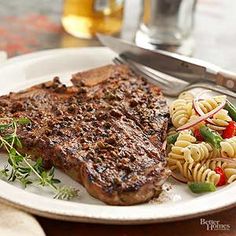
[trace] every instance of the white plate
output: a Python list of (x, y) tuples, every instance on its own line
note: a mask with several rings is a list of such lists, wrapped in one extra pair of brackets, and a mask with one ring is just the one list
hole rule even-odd
[[(74, 201), (64, 201), (52, 199), (52, 195), (42, 189), (32, 188), (24, 190), (16, 184), (11, 184), (0, 180), (0, 199), (3, 201), (29, 212), (39, 215), (57, 219), (61, 219), (74, 221), (119, 224), (134, 224), (173, 221), (202, 215), (214, 212), (231, 207), (236, 204), (236, 183), (227, 186), (219, 189), (215, 192), (201, 195), (194, 195), (187, 189), (186, 185), (173, 182), (173, 193), (180, 197), (177, 201), (171, 201), (160, 204), (154, 203), (150, 203), (124, 207), (116, 206), (109, 206), (89, 196), (85, 189), (77, 183), (59, 171), (55, 173), (65, 183), (76, 187), (80, 189), (80, 197)], [(110, 63), (115, 54), (106, 48), (83, 48), (81, 49), (62, 49), (39, 52), (14, 58), (9, 60), (0, 67), (0, 94), (4, 94), (10, 91), (15, 91), (39, 82), (50, 80), (54, 76), (59, 75), (63, 81), (68, 81), (73, 73), (86, 69)], [(1, 166), (6, 162), (6, 158), (1, 157)]]

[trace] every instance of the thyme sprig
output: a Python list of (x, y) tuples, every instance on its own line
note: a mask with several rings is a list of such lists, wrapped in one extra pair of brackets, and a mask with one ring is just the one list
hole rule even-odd
[(17, 127), (21, 125), (28, 125), (31, 121), (27, 118), (23, 117), (18, 119), (10, 118), (0, 118), (0, 147), (6, 151), (8, 155), (8, 161), (9, 165), (4, 166), (4, 168), (0, 170), (0, 176), (12, 182), (17, 181), (21, 183), (24, 188), (31, 184), (35, 184), (40, 185), (44, 187), (48, 187), (52, 189), (54, 193), (54, 198), (65, 200), (69, 200), (73, 198), (78, 196), (78, 190), (72, 187), (63, 185), (59, 185), (61, 181), (55, 177), (55, 168), (53, 167), (49, 170), (45, 170), (43, 166), (42, 159), (40, 158), (35, 162), (32, 161), (29, 155), (24, 155), (19, 152), (18, 149), (21, 149), (23, 146), (17, 134)]

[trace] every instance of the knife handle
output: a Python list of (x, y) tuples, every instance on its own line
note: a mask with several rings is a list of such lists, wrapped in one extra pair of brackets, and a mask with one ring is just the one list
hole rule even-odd
[(217, 84), (225, 87), (235, 92), (236, 92), (236, 74), (234, 73), (223, 70), (217, 73), (216, 84), (217, 82)]

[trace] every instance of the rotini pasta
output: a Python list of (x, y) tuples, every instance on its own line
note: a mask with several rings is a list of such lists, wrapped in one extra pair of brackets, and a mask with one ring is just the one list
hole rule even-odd
[(207, 113), (214, 109), (218, 106), (218, 103), (214, 97), (212, 98), (208, 98), (201, 101), (200, 100), (198, 104), (200, 108), (204, 113)]
[(228, 111), (227, 111), (224, 109), (221, 110), (215, 114), (211, 120), (214, 124), (207, 124), (208, 127), (214, 130), (220, 131), (225, 129), (228, 125), (232, 120), (230, 116), (228, 115)]
[(172, 123), (173, 124), (175, 128), (177, 128), (184, 124), (188, 122), (189, 117), (186, 111), (186, 107), (185, 109), (187, 102), (185, 100), (181, 99), (178, 99), (172, 103), (170, 107), (170, 112)]
[(207, 182), (212, 183), (216, 185), (219, 181), (220, 177), (221, 176), (214, 171), (208, 168), (200, 163), (190, 163), (184, 162), (186, 163), (182, 164), (179, 162), (176, 163), (176, 164), (181, 175), (187, 179), (188, 181), (201, 182)]
[(215, 159), (208, 159), (210, 160), (205, 160), (200, 163), (203, 164), (208, 168), (209, 168), (213, 170), (215, 170), (216, 167), (221, 167), (223, 170), (227, 164), (226, 162), (214, 160)]
[(233, 137), (233, 138), (222, 140), (224, 141), (220, 142), (221, 150), (220, 149), (221, 155), (222, 157), (231, 158), (236, 158), (236, 136)]
[(232, 166), (232, 167), (229, 166), (225, 168), (224, 171), (226, 176), (228, 180), (227, 181), (228, 183), (232, 183), (232, 182), (236, 181), (236, 166)]
[(193, 107), (193, 106), (192, 102), (190, 102), (186, 104), (186, 110), (189, 117), (189, 118), (195, 115), (197, 115)]
[[(178, 128), (183, 125), (197, 118), (198, 116), (193, 108), (193, 106), (191, 97), (188, 93), (184, 93), (186, 94), (180, 95), (180, 97), (171, 104), (170, 111), (172, 122), (175, 128)], [(223, 109), (216, 113), (211, 120), (213, 124), (208, 124), (208, 126), (214, 130), (224, 130), (225, 128), (229, 123), (232, 120), (228, 114), (228, 111), (227, 111)], [(214, 97), (212, 98), (208, 98), (201, 101), (200, 100), (198, 104), (203, 113), (207, 113), (216, 108), (222, 100), (224, 98), (220, 97)]]
[(192, 108), (192, 102), (188, 102), (187, 100), (181, 99), (177, 99), (171, 104), (170, 109), (170, 114), (173, 126), (176, 128), (177, 128), (187, 123), (192, 114), (193, 109)]
[(171, 150), (168, 155), (168, 163), (170, 167), (171, 165), (171, 169), (175, 169), (176, 167), (176, 161), (181, 161), (182, 164), (185, 161), (183, 152), (183, 148), (184, 148), (196, 142), (196, 138), (192, 135), (191, 131), (187, 130), (181, 132), (180, 133), (175, 143), (171, 148)]
[(194, 97), (192, 93), (187, 91), (188, 92), (183, 92), (177, 97), (180, 99), (184, 99), (190, 101), (191, 101), (195, 98)]
[(177, 162), (180, 162), (178, 163), (183, 165), (185, 161), (183, 159), (181, 160), (171, 158), (167, 158), (168, 164), (169, 169), (173, 171), (174, 170), (177, 168)]
[[(199, 118), (199, 116), (195, 113), (194, 115), (194, 111), (191, 116), (192, 117), (190, 117), (188, 122), (191, 122)], [(195, 125), (194, 128), (199, 128), (206, 123), (203, 122), (205, 121), (201, 122)]]
[(212, 169), (210, 170), (215, 170), (216, 167), (219, 167), (224, 170), (224, 172), (227, 178), (227, 183), (231, 183), (235, 181), (236, 181), (236, 164), (231, 164), (227, 162), (223, 161), (217, 161), (213, 159), (214, 160), (208, 160), (204, 162), (201, 163), (206, 166), (206, 167)]
[(210, 144), (205, 142), (203, 142), (196, 144), (192, 144), (181, 150), (183, 151), (184, 157), (187, 162), (198, 162), (205, 159), (214, 158), (218, 156), (218, 152), (217, 149), (213, 148)]
[[(228, 111), (224, 109), (222, 109), (214, 115), (212, 119), (210, 119), (213, 124), (207, 124), (208, 127), (214, 130), (220, 131), (224, 130), (227, 125), (228, 125), (230, 121), (232, 121), (231, 117), (228, 115)], [(222, 100), (223, 99), (225, 99), (225, 96), (216, 96), (216, 97), (204, 99), (205, 100), (199, 101), (199, 103), (198, 104), (201, 110), (205, 113), (207, 113), (216, 108)]]

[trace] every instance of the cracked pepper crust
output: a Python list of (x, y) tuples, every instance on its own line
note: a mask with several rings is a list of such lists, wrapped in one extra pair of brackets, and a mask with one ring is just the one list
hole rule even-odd
[(72, 79), (73, 86), (67, 87), (61, 83), (56, 76), (53, 81), (34, 86), (26, 90), (0, 97), (0, 117), (27, 117), (33, 122), (25, 127), (19, 127), (18, 134), (22, 141), (24, 147), (22, 152), (30, 154), (33, 158), (42, 157), (45, 167), (56, 166), (82, 184), (92, 196), (108, 204), (115, 205), (130, 205), (145, 202), (158, 195), (162, 185), (170, 174), (166, 166), (165, 153), (161, 150), (166, 134), (169, 117), (167, 104), (158, 87), (151, 84), (136, 75), (125, 66), (110, 65), (75, 74)]

